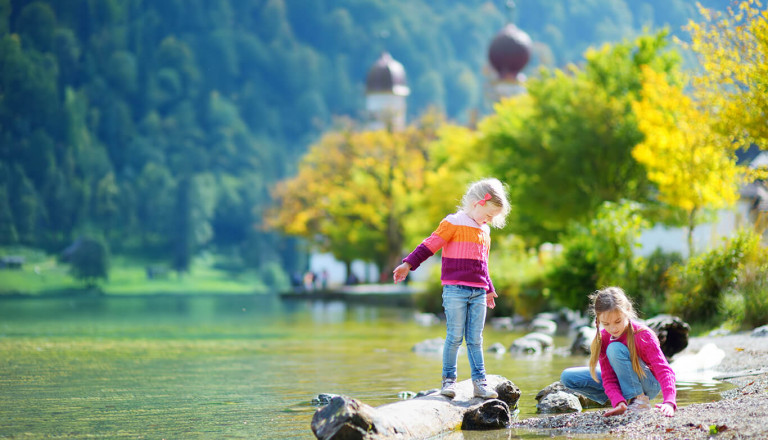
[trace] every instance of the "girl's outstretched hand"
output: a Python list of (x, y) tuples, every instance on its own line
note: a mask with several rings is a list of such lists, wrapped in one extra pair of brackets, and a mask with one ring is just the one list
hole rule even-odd
[(660, 403), (662, 404), (657, 404), (655, 405), (660, 411), (664, 416), (670, 417), (674, 416), (675, 410), (674, 406), (668, 403)]
[(617, 406), (610, 410), (607, 411), (602, 415), (607, 417), (609, 416), (620, 415), (624, 413), (627, 409), (627, 406), (625, 402), (620, 402)]
[(396, 267), (393, 272), (393, 278), (395, 283), (405, 280), (406, 277), (411, 268), (409, 263), (404, 262)]
[(493, 309), (495, 306), (495, 302), (494, 298), (498, 297), (498, 295), (494, 292), (487, 292), (486, 297), (486, 299), (487, 307)]

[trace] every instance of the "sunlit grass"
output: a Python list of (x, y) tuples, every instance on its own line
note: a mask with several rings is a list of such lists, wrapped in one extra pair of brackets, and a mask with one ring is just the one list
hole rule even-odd
[[(150, 264), (145, 261), (118, 256), (111, 259), (110, 263), (109, 280), (99, 282), (99, 287), (104, 294), (131, 295), (138, 294), (263, 293), (268, 289), (254, 272), (246, 272), (234, 274), (215, 267), (215, 257), (210, 256), (193, 259), (189, 272), (180, 274), (169, 269), (153, 280), (148, 277), (147, 268)], [(0, 269), (0, 295), (17, 294), (25, 294), (38, 295), (81, 290), (85, 288), (84, 284), (70, 275), (68, 264), (58, 262), (55, 256), (45, 255), (39, 251), (26, 248), (16, 247), (12, 248), (0, 248), (0, 255), (17, 255), (25, 257), (25, 261), (21, 269)]]

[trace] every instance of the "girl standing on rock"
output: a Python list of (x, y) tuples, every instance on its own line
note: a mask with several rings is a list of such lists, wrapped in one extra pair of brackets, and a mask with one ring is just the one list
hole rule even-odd
[[(597, 291), (590, 296), (591, 303), (590, 308), (595, 317), (595, 324), (598, 330), (592, 343), (589, 367), (568, 368), (561, 374), (561, 383), (566, 387), (600, 403), (610, 400), (613, 409), (605, 412), (605, 416), (619, 415), (627, 411), (651, 410), (650, 400), (661, 392), (664, 401), (656, 406), (665, 416), (673, 416), (676, 409), (675, 375), (661, 350), (658, 338), (651, 329), (637, 321), (637, 316), (631, 301), (620, 287), (609, 287)], [(599, 361), (599, 370), (595, 369)]]
[(504, 185), (498, 179), (484, 179), (470, 185), (457, 212), (444, 218), (434, 232), (426, 239), (393, 270), (394, 283), (405, 280), (410, 270), (415, 270), (423, 262), (442, 248), (441, 276), (443, 305), (446, 314), (447, 334), (444, 347), (441, 394), (453, 398), (456, 394), (458, 349), (465, 338), (473, 383), (474, 397), (495, 398), (499, 395), (487, 385), (483, 355), (482, 336), (486, 315), (486, 307), (495, 308), (495, 290), (488, 271), (488, 260), (490, 244), (490, 225), (499, 228), (503, 227), (510, 207)]

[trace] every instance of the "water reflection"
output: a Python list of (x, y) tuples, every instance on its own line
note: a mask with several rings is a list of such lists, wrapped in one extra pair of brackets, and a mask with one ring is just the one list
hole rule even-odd
[[(445, 336), (444, 324), (422, 326), (413, 319), (413, 310), (330, 301), (282, 300), (273, 295), (167, 296), (20, 299), (0, 300), (0, 421), (0, 437), (46, 437), (71, 438), (129, 436), (152, 438), (217, 438), (313, 439), (309, 424), (316, 407), (309, 403), (319, 393), (347, 394), (373, 406), (398, 401), (398, 393), (439, 387), (441, 357), (422, 356), (410, 350), (417, 342)], [(557, 356), (551, 353), (536, 357), (486, 356), (487, 372), (507, 377), (521, 387), (520, 418), (535, 416), (535, 393), (558, 378), (563, 368), (586, 363), (586, 358)], [(680, 404), (714, 400), (722, 383), (680, 382), (679, 387)], [(536, 434), (503, 430), (490, 432), (450, 433), (452, 439), (543, 438)], [(507, 347), (522, 334), (485, 328), (485, 346), (498, 342)], [(468, 378), (469, 366), (465, 356), (459, 357), (459, 378)], [(562, 336), (554, 341), (557, 346), (567, 345), (570, 341)]]

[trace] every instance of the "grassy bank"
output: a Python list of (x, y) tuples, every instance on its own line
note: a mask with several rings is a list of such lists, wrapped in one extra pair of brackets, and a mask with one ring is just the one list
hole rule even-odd
[[(217, 257), (207, 254), (194, 259), (188, 273), (179, 274), (156, 262), (120, 256), (113, 256), (110, 261), (109, 278), (100, 282), (99, 289), (105, 294), (118, 295), (156, 294), (265, 293), (272, 290), (263, 283), (257, 271), (253, 270), (235, 272), (223, 270), (217, 267)], [(69, 264), (57, 262), (57, 258), (35, 249), (17, 248), (0, 248), (0, 255), (9, 255), (20, 256), (24, 258), (23, 266), (19, 269), (0, 269), (0, 295), (47, 295), (86, 290), (85, 285), (70, 275)], [(150, 279), (147, 268), (155, 268), (156, 274)]]

